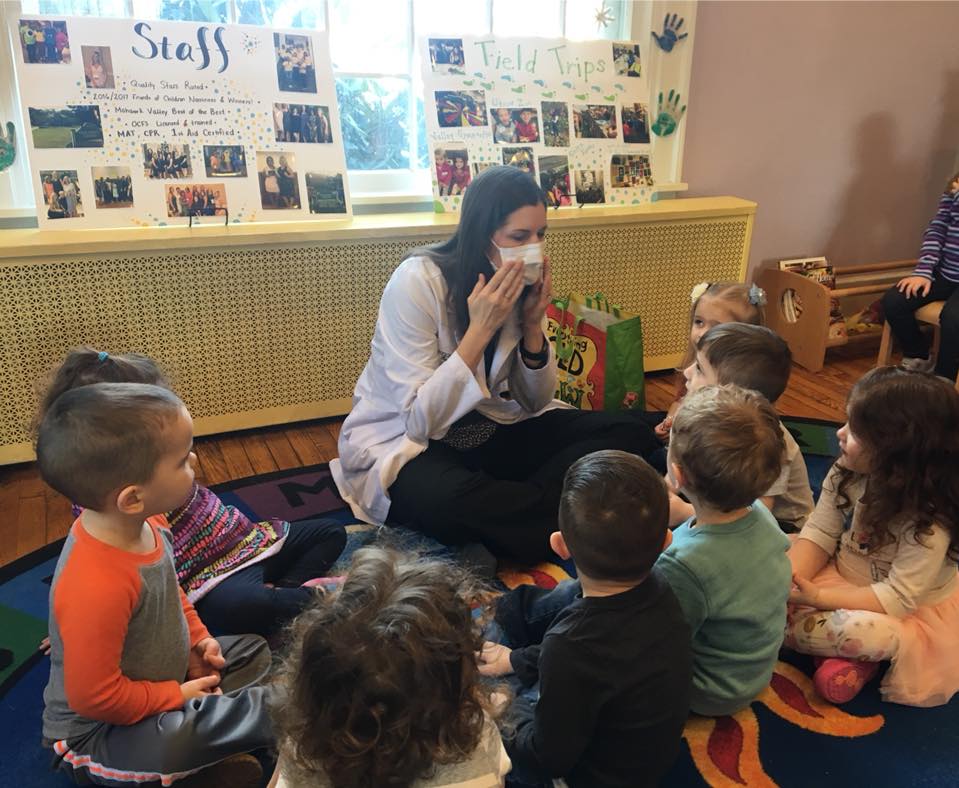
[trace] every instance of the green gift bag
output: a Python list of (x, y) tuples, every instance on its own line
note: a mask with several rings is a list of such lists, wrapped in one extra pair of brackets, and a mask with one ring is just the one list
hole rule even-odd
[(590, 296), (572, 293), (565, 298), (553, 300), (547, 307), (548, 338), (555, 343), (559, 371), (556, 397), (580, 409), (598, 410), (645, 409), (645, 388), (642, 326), (640, 317), (613, 304), (601, 293)]

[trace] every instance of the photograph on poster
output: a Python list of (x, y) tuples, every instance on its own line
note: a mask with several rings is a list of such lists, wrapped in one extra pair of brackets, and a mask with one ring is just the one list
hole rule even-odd
[(494, 142), (510, 144), (521, 143), (534, 143), (540, 141), (538, 115), (534, 108), (526, 107), (524, 108), (493, 108), (490, 112)]
[(629, 42), (616, 42), (612, 44), (613, 61), (615, 73), (620, 76), (633, 77), (641, 77), (641, 66), (640, 49), (639, 45)]
[(292, 153), (276, 151), (257, 151), (256, 156), (262, 209), (297, 209), (301, 208), (298, 176), (295, 170), (295, 158)]
[(103, 147), (104, 142), (99, 105), (69, 105), (64, 107), (50, 108), (42, 108), (28, 107), (34, 148), (94, 148)]
[(623, 188), (649, 186), (654, 185), (649, 155), (615, 154), (611, 157), (610, 178), (611, 188)]
[(540, 184), (546, 195), (548, 207), (554, 207), (568, 206), (572, 204), (568, 158), (565, 156), (539, 156)]
[(529, 147), (511, 147), (503, 149), (502, 153), (503, 159), (503, 164), (517, 168), (529, 174), (535, 178), (536, 174), (535, 169), (533, 153), (533, 149)]
[(647, 105), (640, 103), (629, 105), (623, 105), (621, 109), (621, 122), (623, 133), (624, 143), (650, 143), (650, 137)]
[(273, 122), (276, 142), (308, 143), (333, 143), (329, 111), (327, 106), (273, 103)]
[(346, 204), (343, 177), (341, 173), (326, 174), (318, 173), (306, 173), (306, 188), (310, 214), (346, 213)]
[(462, 194), (471, 181), (468, 153), (464, 142), (453, 142), (434, 150), (434, 157), (437, 183), (440, 196), (448, 196)]
[(166, 186), (167, 217), (211, 216), (224, 212), (227, 208), (227, 198), (225, 186), (221, 184), (179, 184)]
[(78, 175), (76, 170), (40, 170), (39, 176), (48, 219), (58, 219), (82, 217), (84, 213), (78, 182)]
[(144, 177), (155, 179), (180, 179), (193, 177), (190, 157), (189, 146), (184, 144), (160, 143), (156, 145), (150, 144), (142, 144)]
[(428, 38), (428, 45), (431, 65), (434, 73), (443, 74), (463, 74), (464, 56), (462, 39)]
[(472, 173), (474, 177), (495, 164), (495, 162), (481, 162), (479, 163), (474, 163), (471, 165)]
[(125, 208), (133, 206), (133, 195), (131, 175), (129, 167), (110, 166), (108, 167), (91, 167), (91, 173), (94, 189), (95, 203), (96, 208)]
[(596, 170), (577, 170), (575, 174), (575, 193), (577, 202), (581, 204), (601, 203), (605, 202), (604, 184), (602, 171)]
[(71, 55), (66, 20), (26, 20), (20, 19), (18, 31), (23, 60), (27, 64), (71, 64)]
[(115, 85), (110, 46), (81, 46), (84, 74), (87, 87), (97, 89), (113, 89)]
[(451, 128), (469, 126), (487, 126), (487, 120), (485, 91), (436, 91), (434, 96), (436, 105), (438, 125), (442, 128)]
[(573, 111), (575, 136), (579, 138), (602, 139), (615, 139), (617, 135), (617, 128), (615, 107), (610, 105), (573, 105)]
[(273, 33), (276, 62), (276, 69), (279, 91), (317, 93), (313, 51), (310, 36), (282, 33)]
[(247, 169), (244, 146), (239, 145), (213, 146), (203, 145), (203, 152), (204, 163), (207, 177), (247, 177)]
[(549, 147), (569, 147), (569, 127), (568, 106), (566, 102), (544, 101), (542, 105), (544, 144)]

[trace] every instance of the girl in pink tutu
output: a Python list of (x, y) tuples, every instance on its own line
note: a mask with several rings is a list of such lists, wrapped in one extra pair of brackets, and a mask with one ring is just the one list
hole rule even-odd
[(892, 662), (880, 685), (883, 700), (915, 706), (933, 706), (946, 704), (959, 689), (959, 581), (956, 564), (959, 551), (959, 395), (948, 381), (926, 374), (884, 366), (870, 371), (852, 388), (847, 407), (848, 421), (838, 432), (842, 453), (825, 481), (820, 499), (789, 553), (795, 575), (785, 644), (819, 658), (814, 683), (821, 696), (838, 704), (849, 700), (878, 672), (881, 662)]

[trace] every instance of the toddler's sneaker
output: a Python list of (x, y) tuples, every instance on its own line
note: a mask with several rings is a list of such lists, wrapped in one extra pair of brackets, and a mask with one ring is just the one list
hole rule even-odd
[(936, 364), (931, 356), (927, 358), (903, 357), (900, 366), (907, 371), (927, 373), (931, 372)]
[(841, 704), (852, 700), (876, 674), (880, 666), (878, 662), (866, 662), (840, 658), (826, 658), (818, 665), (813, 678), (814, 685), (819, 695), (833, 704)]

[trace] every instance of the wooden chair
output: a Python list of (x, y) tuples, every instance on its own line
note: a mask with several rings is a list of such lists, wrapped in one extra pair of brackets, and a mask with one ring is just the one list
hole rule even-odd
[[(935, 301), (922, 306), (914, 313), (916, 318), (920, 322), (933, 326), (934, 334), (931, 352), (935, 356), (938, 352), (940, 341), (940, 315), (946, 301)], [(893, 336), (888, 322), (885, 322), (877, 360), (877, 366), (885, 366), (890, 364), (893, 347)], [(959, 376), (957, 376), (956, 387), (959, 391)]]

